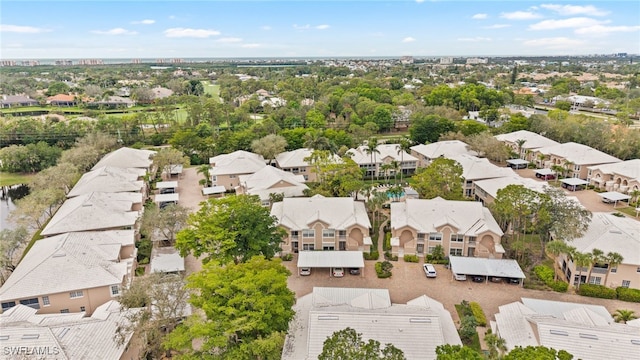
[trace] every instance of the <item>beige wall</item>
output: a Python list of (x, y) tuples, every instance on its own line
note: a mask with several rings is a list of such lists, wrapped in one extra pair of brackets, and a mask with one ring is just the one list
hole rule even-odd
[[(306, 181), (311, 182), (315, 182), (317, 178), (317, 175), (312, 166), (303, 166), (299, 167), (280, 167), (281, 170), (288, 172), (290, 172), (297, 175), (301, 175), (305, 176)], [(297, 171), (293, 170), (297, 168)]]
[(369, 236), (369, 229), (359, 225), (355, 225), (346, 229), (346, 236), (341, 236), (339, 231), (335, 229), (334, 238), (323, 238), (323, 230), (329, 229), (328, 225), (320, 220), (310, 225), (310, 229), (314, 230), (314, 237), (303, 237), (303, 229), (291, 229), (281, 226), (287, 233), (281, 244), (283, 253), (293, 252), (292, 241), (297, 241), (291, 237), (291, 232), (297, 230), (298, 232), (298, 250), (304, 250), (304, 244), (312, 244), (315, 250), (322, 250), (327, 246), (333, 246), (335, 250), (339, 250), (342, 242), (344, 246), (344, 250), (357, 251), (369, 251), (369, 246), (364, 244), (364, 238)]
[[(601, 189), (615, 191), (620, 189), (620, 186), (625, 186), (628, 188), (625, 192), (629, 193), (635, 190), (640, 190), (640, 181), (637, 179), (635, 179), (615, 174), (610, 174), (602, 172), (599, 168), (591, 171), (591, 175), (589, 177), (591, 181), (591, 184)], [(613, 186), (607, 187), (605, 183), (609, 181), (612, 181), (619, 186), (615, 189)], [(592, 181), (599, 178), (600, 182)]]
[[(441, 245), (443, 248), (445, 256), (449, 256), (451, 249), (462, 249), (462, 256), (469, 256), (470, 248), (474, 257), (495, 258), (502, 258), (503, 254), (495, 252), (495, 245), (500, 244), (501, 238), (498, 234), (487, 232), (478, 235), (474, 241), (465, 235), (464, 242), (450, 241), (452, 234), (457, 234), (458, 230), (450, 226), (446, 225), (437, 229), (442, 235), (442, 241), (433, 241), (429, 240), (429, 234), (425, 234), (423, 242), (424, 246), (424, 254), (428, 254), (430, 247)], [(392, 229), (391, 238), (399, 238), (399, 246), (394, 246), (391, 252), (395, 255), (401, 254), (417, 254), (417, 246), (423, 241), (418, 239), (418, 234), (416, 230), (408, 226), (397, 229)]]
[[(591, 278), (600, 278), (600, 285), (604, 285), (611, 288), (615, 288), (623, 285), (624, 280), (630, 281), (629, 288), (640, 289), (640, 272), (638, 272), (640, 265), (628, 264), (620, 264), (615, 271), (617, 272), (609, 272), (608, 275), (600, 269), (596, 269), (591, 272)], [(563, 254), (558, 257), (558, 267), (565, 275), (565, 280), (569, 281), (570, 285), (574, 285), (575, 277), (580, 275), (586, 278), (589, 274), (588, 267), (583, 270), (581, 275), (576, 269), (574, 263)], [(571, 278), (567, 280), (568, 269), (571, 274)], [(566, 261), (566, 270), (562, 267)], [(587, 284), (590, 279), (586, 279)]]
[(218, 175), (216, 176), (214, 181), (213, 182), (213, 186), (224, 186), (227, 191), (236, 189), (235, 188), (235, 187), (240, 185), (239, 177), (242, 175), (250, 175), (248, 174), (239, 174), (235, 175)]
[(410, 153), (413, 156), (418, 159), (417, 166), (418, 167), (426, 167), (431, 163), (431, 159), (421, 154), (414, 150), (411, 150)]
[[(81, 307), (84, 306), (88, 316), (91, 315), (96, 308), (111, 300), (117, 300), (119, 297), (112, 297), (111, 294), (110, 286), (106, 286), (102, 287), (87, 289), (82, 289), (83, 293), (83, 297), (71, 298), (70, 296), (70, 292), (66, 292), (53, 294), (48, 294), (49, 301), (50, 305), (45, 306), (43, 302), (43, 295), (37, 297), (40, 305), (39, 314), (43, 314), (60, 313), (61, 310), (68, 309), (70, 313), (81, 312)], [(17, 305), (21, 299), (22, 300), (29, 299), (34, 297), (28, 297), (30, 298), (16, 299), (15, 301)]]

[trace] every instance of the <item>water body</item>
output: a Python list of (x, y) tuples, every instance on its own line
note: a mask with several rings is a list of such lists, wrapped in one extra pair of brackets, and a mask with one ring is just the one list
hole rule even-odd
[(0, 188), (0, 230), (9, 229), (14, 229), (17, 225), (11, 222), (10, 222), (8, 218), (12, 212), (15, 208), (14, 200), (17, 200), (29, 194), (29, 188), (23, 184), (18, 185), (14, 185), (9, 187), (4, 187)]

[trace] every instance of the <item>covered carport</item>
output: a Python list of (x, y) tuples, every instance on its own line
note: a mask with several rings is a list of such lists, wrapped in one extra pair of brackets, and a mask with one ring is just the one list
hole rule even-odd
[(602, 197), (603, 198), (603, 202), (609, 203), (613, 203), (615, 208), (619, 200), (620, 201), (626, 201), (628, 202), (630, 200), (631, 196), (620, 193), (615, 191), (610, 191), (612, 192), (599, 193), (598, 195)]
[(561, 180), (563, 188), (566, 188), (571, 190), (572, 191), (581, 190), (583, 186), (584, 186), (588, 185), (588, 181), (582, 179), (576, 178), (566, 178)]
[(160, 194), (164, 194), (175, 193), (177, 192), (178, 185), (178, 181), (162, 181), (156, 183), (156, 188), (158, 189)]
[(155, 195), (154, 201), (160, 208), (164, 208), (167, 204), (176, 204), (177, 206), (179, 199), (179, 194), (175, 193), (172, 193), (168, 194), (159, 194)]
[(297, 266), (299, 275), (300, 271), (300, 268), (329, 268), (329, 275), (332, 276), (332, 268), (344, 268), (346, 273), (349, 268), (359, 268), (360, 270), (361, 276), (364, 276), (364, 260), (362, 251), (300, 251), (298, 254), (298, 261)]
[(546, 168), (542, 168), (544, 169), (539, 169), (535, 170), (535, 173), (536, 177), (545, 180), (554, 179), (556, 174), (552, 169)]
[(521, 159), (509, 159), (507, 160), (506, 161), (508, 166), (514, 169), (525, 169), (527, 168), (529, 163), (527, 160)]
[(510, 259), (496, 259), (469, 257), (452, 256), (449, 258), (451, 270), (455, 274), (463, 274), (469, 276), (477, 275), (478, 276), (485, 276), (485, 281), (486, 283), (489, 277), (509, 278), (520, 279), (520, 284), (522, 287), (523, 281), (526, 277), (516, 260)]

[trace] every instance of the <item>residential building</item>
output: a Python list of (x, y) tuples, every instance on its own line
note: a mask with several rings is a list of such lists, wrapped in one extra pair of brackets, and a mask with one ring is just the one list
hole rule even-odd
[(212, 182), (213, 186), (224, 186), (227, 191), (235, 190), (240, 184), (239, 177), (243, 175), (250, 175), (267, 166), (264, 158), (260, 155), (242, 150), (239, 150), (232, 153), (220, 155), (210, 158), (210, 163), (211, 167), (210, 174), (212, 178)]
[[(418, 159), (405, 151), (400, 151), (400, 144), (379, 144), (373, 153), (368, 153), (368, 147), (364, 145), (348, 150), (347, 153), (365, 172), (365, 176), (370, 177), (391, 176), (401, 171), (405, 175), (413, 174), (418, 166)], [(394, 161), (399, 167), (393, 168)]]
[(3, 312), (14, 306), (21, 304), (38, 310), (38, 313), (56, 313), (85, 312), (90, 315), (99, 306), (118, 297), (123, 286), (128, 286), (131, 280), (137, 252), (135, 245), (135, 234), (133, 230), (116, 230), (114, 231), (69, 233), (38, 240), (28, 252), (0, 289), (0, 300)]
[(510, 185), (521, 185), (528, 189), (541, 193), (544, 193), (545, 187), (549, 185), (545, 182), (538, 181), (528, 178), (521, 177), (515, 173), (509, 176), (502, 177), (482, 180), (478, 180), (474, 182), (475, 189), (474, 190), (474, 199), (481, 202), (484, 204), (489, 204), (494, 202), (497, 197), (497, 192), (500, 190), (505, 188)]
[(297, 252), (301, 250), (353, 250), (368, 251), (372, 244), (370, 236), (371, 224), (363, 202), (355, 201), (352, 197), (340, 198), (326, 198), (320, 195), (316, 195), (310, 198), (286, 198), (281, 202), (273, 203), (271, 211), (271, 215), (277, 219), (277, 225), (286, 230), (287, 234), (283, 240), (281, 246), (283, 253)]
[[(540, 167), (543, 167), (539, 159), (532, 158), (532, 152), (536, 149), (560, 145), (560, 143), (533, 132), (525, 130), (521, 130), (509, 133), (496, 135), (495, 138), (500, 141), (506, 144), (513, 152), (517, 154), (520, 159), (524, 159), (531, 162), (536, 161)], [(522, 144), (518, 144), (521, 140)]]
[(20, 95), (2, 95), (0, 101), (0, 108), (22, 107), (31, 106), (35, 106), (39, 105), (39, 101), (29, 98), (28, 96)]
[(104, 155), (100, 161), (91, 169), (94, 170), (107, 166), (125, 168), (136, 168), (143, 169), (150, 172), (153, 162), (152, 158), (156, 151), (137, 149), (123, 147)]
[(591, 184), (602, 190), (611, 191), (616, 191), (631, 194), (635, 191), (640, 191), (640, 159), (635, 159), (614, 163), (591, 166), (588, 167), (587, 178)]
[(411, 155), (419, 159), (418, 167), (426, 167), (432, 163), (435, 159), (443, 157), (444, 158), (450, 158), (462, 154), (473, 156), (478, 156), (477, 152), (470, 150), (467, 144), (459, 140), (449, 140), (426, 144), (420, 144), (411, 147)]
[(124, 311), (116, 300), (111, 300), (97, 307), (90, 317), (85, 312), (64, 314), (39, 314), (35, 309), (22, 305), (17, 305), (0, 315), (0, 323), (2, 342), (4, 351), (3, 355), (15, 355), (6, 359), (74, 360), (79, 359), (110, 360), (123, 360), (139, 358), (138, 347), (128, 347), (134, 331), (123, 332), (120, 341), (114, 336), (122, 326), (128, 323), (129, 313), (140, 311), (136, 309)]
[(564, 350), (572, 354), (574, 359), (593, 360), (607, 359), (616, 360), (625, 360), (637, 357), (640, 340), (640, 327), (627, 324), (621, 324), (615, 323), (605, 306), (523, 298), (519, 301), (500, 306), (491, 325), (492, 331), (504, 340), (508, 352), (517, 347), (543, 346), (557, 350)]
[(461, 154), (450, 158), (460, 164), (463, 169), (462, 178), (463, 176), (463, 188), (464, 196), (471, 198), (475, 197), (475, 182), (480, 180), (497, 178), (502, 177), (509, 177), (516, 174), (511, 168), (506, 167), (502, 167), (495, 165), (485, 158), (478, 158), (478, 157), (465, 154)]
[(281, 194), (285, 197), (299, 197), (304, 196), (304, 191), (309, 189), (305, 182), (303, 175), (295, 175), (291, 172), (287, 172), (272, 166), (265, 166), (252, 175), (241, 175), (239, 179), (240, 185), (236, 189), (236, 193), (241, 194), (258, 195), (263, 205), (266, 206), (271, 206), (270, 194)]
[(85, 173), (79, 180), (67, 195), (68, 198), (75, 197), (84, 194), (95, 192), (117, 193), (120, 192), (137, 192), (142, 194), (146, 194), (146, 187), (145, 183), (142, 179), (146, 173), (145, 169), (133, 168), (123, 168), (108, 166), (103, 166)]
[(156, 100), (166, 98), (170, 96), (174, 93), (172, 90), (162, 87), (158, 86), (159, 87), (152, 88), (151, 90), (153, 94), (153, 100)]
[[(307, 182), (315, 182), (317, 178), (317, 175), (312, 164), (306, 160), (310, 158), (314, 150), (307, 148), (301, 148), (295, 150), (284, 152), (276, 156), (275, 161), (275, 166), (287, 172), (290, 172), (296, 175), (301, 174)], [(339, 156), (332, 154), (332, 160), (336, 162), (340, 162), (342, 161)]]
[(533, 150), (531, 153), (532, 158), (536, 159), (540, 158), (542, 153), (545, 157), (545, 160), (541, 167), (550, 168), (553, 166), (560, 166), (565, 168), (565, 177), (576, 178), (586, 180), (588, 173), (588, 167), (598, 165), (621, 162), (621, 160), (612, 156), (595, 149), (588, 146), (572, 142), (562, 144), (553, 146), (543, 147)]
[(137, 228), (137, 221), (143, 208), (143, 199), (141, 193), (114, 193), (94, 192), (67, 199), (43, 229), (41, 235), (46, 237), (71, 232), (101, 230), (125, 230)]
[(614, 288), (622, 286), (631, 288), (640, 289), (640, 222), (632, 218), (615, 216), (611, 213), (595, 212), (585, 233), (580, 237), (572, 240), (569, 244), (581, 253), (589, 253), (598, 248), (606, 255), (611, 252), (623, 255), (623, 262), (611, 267), (606, 258), (595, 264), (592, 268), (589, 266), (578, 268), (569, 254), (562, 254), (557, 258), (558, 266), (574, 286), (579, 282), (601, 285)]
[(391, 344), (400, 349), (408, 360), (423, 360), (436, 359), (436, 347), (446, 344), (457, 345), (462, 344), (451, 315), (441, 303), (425, 295), (409, 301), (405, 304), (392, 304), (388, 289), (346, 288), (330, 288), (314, 287), (312, 293), (299, 298), (294, 306), (296, 314), (289, 327), (289, 331), (286, 337), (282, 356), (282, 360), (292, 360), (317, 359), (322, 350), (324, 341), (334, 333), (349, 327), (361, 334), (364, 341), (371, 339), (384, 344)]
[(118, 96), (108, 96), (106, 99), (94, 101), (87, 103), (87, 107), (94, 108), (130, 108), (134, 106), (135, 102), (129, 98)]
[(66, 94), (58, 94), (54, 96), (52, 96), (47, 98), (46, 103), (52, 106), (65, 107), (75, 106), (77, 103), (76, 97), (72, 95)]
[(391, 236), (392, 254), (400, 256), (411, 254), (423, 255), (432, 253), (436, 246), (441, 245), (445, 255), (479, 257), (501, 259), (505, 251), (501, 244), (502, 231), (490, 211), (479, 202), (445, 200), (438, 197), (430, 200), (422, 199), (408, 199), (404, 202), (397, 202), (391, 203)]

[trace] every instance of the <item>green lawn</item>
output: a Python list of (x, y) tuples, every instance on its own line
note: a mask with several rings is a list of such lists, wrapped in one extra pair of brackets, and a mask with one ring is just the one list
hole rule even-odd
[(0, 172), (0, 186), (10, 186), (12, 185), (28, 183), (30, 179), (33, 175), (31, 174), (18, 174), (14, 173)]
[(211, 82), (207, 81), (202, 81), (205, 93), (211, 95), (212, 97), (216, 99), (220, 99), (220, 85), (215, 84), (211, 84)]

